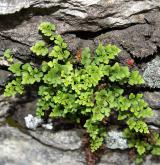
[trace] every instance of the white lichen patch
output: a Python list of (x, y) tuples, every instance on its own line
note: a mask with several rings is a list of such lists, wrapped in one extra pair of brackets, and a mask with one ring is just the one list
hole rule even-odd
[(25, 119), (25, 123), (27, 128), (35, 130), (35, 129), (43, 123), (43, 120), (39, 118), (32, 116), (34, 115), (28, 114), (29, 115), (24, 118)]
[(160, 57), (156, 57), (156, 58), (152, 60), (152, 61), (148, 63), (146, 68), (143, 74), (143, 77), (147, 85), (153, 88), (160, 88)]
[(106, 142), (106, 147), (112, 149), (126, 149), (128, 148), (127, 141), (128, 140), (123, 137), (123, 133), (120, 131), (114, 130), (110, 130), (112, 131), (109, 131), (105, 140)]

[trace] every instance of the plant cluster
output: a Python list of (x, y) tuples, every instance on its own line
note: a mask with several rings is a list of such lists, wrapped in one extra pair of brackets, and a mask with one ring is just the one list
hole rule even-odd
[(138, 156), (136, 156), (136, 161), (134, 161), (138, 164), (142, 163), (144, 158), (145, 154), (150, 153), (155, 156), (160, 156), (160, 137), (159, 133), (154, 130), (150, 130), (150, 133), (148, 134), (142, 134), (136, 133), (131, 130), (127, 128), (124, 131), (124, 137), (128, 140), (128, 144), (129, 148), (135, 148), (135, 149), (138, 154)]
[[(31, 51), (41, 60), (41, 65), (39, 66), (29, 63), (22, 64), (17, 62), (12, 64), (8, 69), (14, 74), (15, 79), (7, 85), (4, 94), (6, 96), (13, 96), (17, 94), (23, 94), (27, 86), (35, 84), (39, 87), (38, 94), (37, 110), (36, 111), (37, 116), (42, 117), (44, 116), (46, 112), (49, 112), (49, 117), (58, 118), (68, 118), (73, 119), (77, 122), (85, 120), (84, 125), (90, 137), (91, 149), (92, 151), (96, 151), (103, 143), (106, 133), (106, 127), (102, 121), (105, 119), (110, 117), (113, 113), (118, 115), (118, 120), (123, 120), (126, 124), (129, 130), (137, 134), (149, 134), (149, 130), (147, 125), (144, 121), (144, 118), (151, 116), (153, 112), (146, 102), (142, 99), (143, 95), (139, 94), (129, 93), (125, 91), (125, 86), (130, 86), (143, 84), (145, 82), (137, 70), (130, 71), (127, 66), (123, 66), (116, 62), (116, 58), (121, 50), (113, 45), (109, 44), (105, 46), (100, 43), (93, 54), (88, 47), (83, 49), (80, 55), (79, 61), (75, 60), (71, 54), (67, 49), (67, 44), (61, 36), (61, 35), (55, 33), (55, 25), (48, 22), (42, 22), (39, 27), (41, 34), (45, 37), (45, 41), (38, 41), (35, 45), (31, 47)], [(138, 153), (141, 154), (144, 149), (138, 148)], [(10, 59), (8, 52), (3, 55)], [(133, 144), (137, 147), (137, 142)]]

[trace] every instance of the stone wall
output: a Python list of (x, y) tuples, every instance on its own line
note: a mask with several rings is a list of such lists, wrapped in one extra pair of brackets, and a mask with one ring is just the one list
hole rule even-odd
[[(159, 129), (160, 125), (160, 103), (159, 99), (160, 93), (160, 7), (160, 0), (0, 0), (0, 56), (2, 56), (4, 50), (8, 48), (12, 49), (15, 58), (24, 62), (28, 60), (33, 60), (29, 49), (41, 36), (37, 33), (37, 28), (40, 22), (45, 21), (49, 21), (56, 24), (58, 32), (63, 35), (69, 46), (70, 51), (74, 54), (78, 48), (82, 48), (88, 46), (92, 49), (97, 45), (99, 41), (106, 43), (113, 43), (120, 47), (122, 51), (119, 57), (120, 63), (127, 65), (126, 60), (132, 58), (135, 62), (134, 67), (140, 71), (146, 82), (144, 88), (140, 89), (146, 99), (154, 110), (154, 116), (146, 121), (150, 124), (150, 128)], [(47, 164), (58, 165), (66, 165), (69, 163), (75, 165), (86, 165), (84, 154), (81, 148), (82, 138), (81, 130), (72, 130), (55, 132), (52, 128), (55, 126), (39, 124), (40, 129), (29, 131), (25, 129), (25, 117), (29, 114), (35, 115), (35, 95), (33, 94), (28, 97), (16, 98), (12, 98), (8, 100), (2, 96), (0, 98), (0, 148), (1, 152), (0, 157), (0, 165), (20, 165), (24, 164), (41, 165)], [(126, 141), (122, 138), (121, 133), (114, 128), (110, 133), (108, 139), (105, 140), (110, 143), (106, 147), (112, 149), (103, 155), (98, 165), (132, 165), (128, 158), (127, 151)], [(8, 79), (9, 75), (3, 62), (1, 60), (0, 65), (0, 88), (2, 93), (5, 84)], [(158, 165), (160, 161), (155, 160), (149, 155), (145, 160), (144, 165)], [(51, 128), (51, 130), (46, 130), (46, 128)]]

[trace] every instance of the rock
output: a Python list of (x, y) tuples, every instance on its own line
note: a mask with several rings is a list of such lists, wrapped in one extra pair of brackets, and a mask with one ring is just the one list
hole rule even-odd
[(22, 0), (11, 0), (13, 1), (7, 0), (2, 0), (0, 4), (1, 5), (0, 9), (1, 7), (1, 11), (0, 14), (9, 14), (14, 13), (21, 10), (22, 8), (26, 8), (30, 6), (28, 5), (30, 5), (28, 0), (20, 1)]
[(156, 131), (160, 132), (159, 131), (159, 127), (157, 127), (153, 125), (148, 125), (149, 129)]
[(82, 134), (81, 130), (70, 130), (64, 131), (64, 130), (56, 132), (52, 132), (45, 130), (39, 130), (35, 131), (30, 131), (30, 135), (39, 141), (43, 142), (42, 143), (52, 147), (57, 148), (63, 150), (75, 150), (80, 149), (82, 144), (82, 140), (81, 138)]
[[(95, 41), (96, 42), (100, 40), (101, 41), (104, 43), (110, 43), (115, 44), (121, 48), (122, 50), (120, 57), (122, 58), (122, 62), (123, 64), (123, 59), (125, 60), (128, 58), (135, 57), (142, 58), (150, 56), (153, 56), (157, 51), (157, 47), (160, 43), (160, 38), (157, 38), (155, 43), (154, 39), (153, 41), (153, 33), (155, 29), (158, 31), (159, 31), (159, 26), (160, 24), (156, 23), (152, 20), (149, 19), (151, 18), (155, 18), (158, 22), (160, 14), (158, 11), (157, 13), (151, 12), (153, 13), (149, 13), (145, 14), (145, 19), (149, 20), (150, 22), (150, 24), (139, 24), (126, 28), (119, 30), (118, 29), (114, 30), (111, 29), (111, 30), (105, 33), (103, 33), (94, 39)], [(154, 25), (154, 29), (153, 27)]]
[(36, 116), (35, 111), (36, 113), (36, 101), (37, 100), (26, 103), (25, 102), (21, 104), (17, 104), (16, 106), (16, 110), (12, 117), (13, 119), (14, 120), (20, 124), (21, 126), (26, 127), (25, 119), (26, 115), (27, 117), (29, 113), (30, 114), (33, 116)]
[(126, 151), (119, 151), (121, 152), (117, 151), (110, 151), (112, 150), (109, 151), (104, 155), (101, 157), (100, 161), (101, 162), (96, 165), (131, 165), (131, 163), (128, 158), (128, 155)]
[(152, 3), (148, 0), (133, 0), (124, 2), (120, 0), (120, 1), (111, 0), (106, 2), (105, 0), (88, 1), (80, 0), (77, 1), (73, 0), (69, 0), (65, 2), (61, 0), (55, 0), (57, 1), (49, 0), (47, 1), (41, 0), (37, 2), (37, 0), (24, 0), (26, 1), (15, 0), (11, 1), (7, 0), (2, 0), (0, 4), (1, 23), (0, 28), (0, 52), (7, 48), (11, 48), (13, 51), (16, 57), (22, 60), (27, 60), (31, 58), (29, 49), (36, 41), (41, 39), (37, 29), (38, 25), (43, 21), (49, 21), (56, 24), (57, 28), (57, 32), (66, 35), (70, 38), (70, 36), (75, 35), (77, 39), (81, 41), (81, 45), (70, 42), (69, 46), (74, 50), (86, 46), (93, 44), (93, 40), (101, 34), (100, 38), (104, 38), (108, 42), (115, 42), (123, 51), (121, 54), (121, 62), (124, 63), (129, 56), (142, 58), (154, 55), (157, 51), (157, 47), (160, 46), (160, 28), (159, 30), (160, 22), (160, 13), (158, 9), (160, 2), (157, 0), (153, 0)]
[(146, 68), (143, 73), (143, 76), (146, 83), (149, 87), (154, 88), (160, 88), (160, 57), (157, 56), (157, 57), (147, 64)]
[(160, 110), (153, 110), (154, 113), (152, 117), (146, 118), (145, 120), (148, 124), (152, 124), (158, 126), (160, 126)]
[(123, 150), (128, 148), (127, 141), (123, 136), (123, 133), (122, 132), (115, 129), (110, 131), (107, 133), (107, 136), (105, 140), (106, 146), (107, 148), (112, 149), (123, 149)]
[(144, 97), (145, 101), (147, 101), (148, 102), (150, 107), (154, 109), (160, 109), (160, 92), (144, 92)]
[(148, 0), (138, 0), (140, 1), (133, 0), (124, 2), (120, 0), (121, 1), (116, 1), (112, 0), (108, 1), (102, 0), (93, 0), (95, 1), (87, 0), (89, 1), (81, 0), (76, 1), (74, 0), (65, 1), (59, 0), (54, 1), (52, 0), (48, 0), (47, 3), (43, 0), (38, 1), (36, 0), (24, 0), (23, 2), (19, 0), (12, 0), (14, 1), (6, 0), (2, 0), (0, 4), (0, 14), (3, 15), (12, 14), (25, 8), (29, 9), (30, 8), (35, 9), (33, 8), (42, 9), (48, 9), (48, 12), (52, 15), (57, 19), (63, 19), (64, 22), (66, 22), (65, 28), (69, 31), (78, 30), (86, 30), (97, 31), (102, 29), (102, 28), (122, 26), (125, 26), (136, 23), (145, 23), (145, 21), (143, 13), (153, 10), (159, 7), (160, 3), (158, 0), (153, 0), (152, 3)]
[[(6, 84), (7, 81), (9, 76), (10, 76), (10, 72), (3, 70), (0, 69), (0, 88), (2, 88), (3, 89)], [(4, 68), (7, 69), (8, 65), (7, 67), (7, 63), (6, 60), (0, 60), (0, 68)]]
[(86, 164), (84, 156), (82, 152), (78, 151), (64, 151), (49, 147), (42, 144), (37, 141), (31, 137), (25, 134), (21, 133), (18, 129), (6, 126), (1, 126), (0, 129), (0, 142), (1, 140), (0, 147), (1, 152), (0, 157), (0, 165), (26, 165), (30, 164), (35, 165), (45, 165), (43, 164), (52, 165), (69, 165), (67, 164), (74, 165), (84, 165)]
[(42, 119), (35, 117), (30, 114), (27, 114), (29, 115), (24, 118), (25, 119), (25, 123), (27, 128), (32, 129), (34, 130), (44, 122)]
[(8, 99), (7, 101), (7, 97), (6, 99), (2, 94), (0, 97), (0, 118), (4, 118), (11, 114), (14, 110), (14, 109), (12, 105), (9, 101)]
[(7, 117), (9, 114), (10, 109), (11, 111), (11, 107), (9, 103), (7, 102), (0, 102), (0, 108), (1, 106), (0, 111), (0, 118), (3, 117)]
[[(102, 156), (100, 162), (96, 165), (135, 165), (135, 163), (131, 162), (128, 157), (128, 152), (124, 151), (113, 151), (109, 150), (111, 151), (106, 152), (106, 154)], [(159, 158), (154, 158), (150, 155), (147, 155), (145, 158), (144, 163), (143, 161), (142, 165), (159, 165)]]
[[(35, 39), (37, 32), (35, 27), (43, 20), (54, 22), (57, 24), (57, 28), (59, 32), (63, 33), (81, 31), (94, 32), (115, 27), (125, 27), (129, 26), (133, 24), (144, 24), (146, 21), (145, 17), (145, 13), (152, 11), (159, 7), (160, 3), (158, 0), (153, 0), (151, 4), (149, 0), (143, 0), (137, 1), (133, 0), (124, 2), (122, 1), (117, 1), (109, 0), (111, 1), (100, 0), (90, 1), (92, 0), (86, 1), (82, 0), (74, 1), (76, 0), (71, 0), (64, 2), (61, 0), (52, 1), (54, 0), (48, 0), (46, 4), (44, 0), (36, 1), (38, 0), (28, 0), (23, 1), (17, 0), (12, 1), (7, 0), (3, 0), (0, 4), (0, 14), (5, 15), (19, 11), (24, 8), (26, 8), (31, 11), (27, 12), (25, 9), (26, 14), (30, 19), (27, 21), (22, 21), (19, 17), (16, 23), (17, 27), (11, 27), (13, 25), (9, 25), (9, 20), (3, 21), (5, 22), (4, 26), (9, 27), (6, 31), (3, 27), (1, 34), (3, 36), (10, 36), (12, 39), (20, 42), (29, 44), (29, 43), (33, 42), (33, 37), (35, 41)], [(8, 24), (5, 23), (8, 21)], [(35, 15), (35, 17), (31, 17)]]

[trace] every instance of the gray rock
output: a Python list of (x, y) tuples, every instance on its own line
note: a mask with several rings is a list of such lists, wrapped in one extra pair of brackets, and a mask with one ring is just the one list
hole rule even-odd
[(46, 146), (38, 142), (29, 136), (20, 132), (18, 129), (9, 127), (7, 126), (1, 126), (0, 129), (0, 142), (1, 140), (0, 147), (1, 152), (0, 157), (0, 165), (26, 165), (30, 164), (35, 165), (45, 165), (43, 164), (52, 165), (69, 165), (67, 164), (76, 165), (85, 165), (85, 159), (83, 153), (79, 151), (66, 151), (64, 152), (60, 150)]
[(81, 138), (82, 134), (81, 130), (70, 130), (64, 131), (52, 132), (45, 130), (38, 130), (36, 131), (30, 131), (30, 135), (42, 142), (42, 143), (47, 145), (50, 146), (63, 150), (75, 150), (80, 149), (82, 144), (82, 140)]
[(157, 127), (153, 125), (148, 125), (148, 127), (152, 130), (159, 131), (159, 127)]
[[(0, 88), (2, 88), (3, 89), (6, 84), (6, 82), (10, 74), (10, 72), (3, 70), (0, 69)], [(9, 66), (7, 61), (2, 59), (0, 59), (0, 68), (5, 68), (6, 70), (8, 66)], [(1, 101), (1, 97), (0, 99)]]
[[(58, 32), (69, 36), (74, 34), (78, 37), (86, 40), (82, 40), (81, 41), (78, 48), (83, 46), (84, 41), (86, 46), (93, 39), (99, 35), (102, 34), (101, 38), (110, 42), (116, 43), (123, 51), (121, 54), (121, 62), (125, 64), (126, 58), (130, 57), (130, 53), (134, 57), (146, 57), (152, 55), (157, 52), (157, 46), (160, 46), (160, 37), (158, 37), (160, 33), (159, 27), (160, 25), (160, 13), (158, 9), (160, 2), (159, 0), (153, 0), (152, 3), (148, 0), (139, 0), (123, 1), (122, 0), (116, 1), (111, 0), (109, 1), (101, 0), (91, 1), (77, 0), (79, 1), (71, 0), (66, 1), (58, 0), (55, 1), (51, 0), (45, 1), (29, 0), (25, 1), (15, 0), (11, 1), (7, 0), (0, 2), (2, 10), (0, 10), (1, 14), (5, 14), (2, 18), (0, 29), (0, 44), (1, 50), (8, 48), (12, 48), (17, 58), (28, 59), (30, 54), (29, 47), (34, 44), (34, 42), (42, 38), (38, 34), (37, 28), (40, 22), (45, 21), (49, 21), (56, 24)], [(18, 13), (14, 15), (7, 16), (8, 13), (15, 13), (23, 8), (27, 8), (24, 12), (24, 14)], [(77, 41), (73, 44), (74, 41), (68, 45), (73, 49), (71, 50), (77, 49)], [(12, 21), (15, 17), (16, 21)]]
[(143, 73), (143, 76), (145, 81), (147, 85), (153, 88), (160, 88), (160, 57), (156, 57), (156, 58), (152, 60), (152, 61), (148, 63), (146, 68)]
[(1, 0), (0, 4), (0, 8), (1, 10), (0, 14), (9, 14), (14, 13), (21, 10), (22, 8), (26, 8), (29, 7), (30, 4), (28, 0), (20, 1), (22, 0)]
[[(14, 29), (6, 30), (2, 30), (1, 35), (9, 36), (13, 39), (23, 42), (25, 38), (26, 39), (25, 43), (29, 41), (33, 41), (33, 37), (36, 33), (35, 32), (36, 28), (33, 28), (38, 25), (40, 21), (45, 20), (49, 20), (56, 23), (59, 31), (64, 33), (71, 31), (90, 31), (94, 32), (99, 31), (103, 29), (115, 27), (125, 27), (131, 24), (140, 24), (145, 23), (145, 13), (154, 10), (160, 6), (159, 0), (153, 0), (152, 3), (148, 0), (143, 0), (137, 1), (133, 0), (124, 2), (121, 0), (117, 1), (109, 0), (111, 1), (99, 0), (90, 1), (78, 0), (79, 1), (71, 0), (66, 1), (58, 0), (48, 0), (47, 3), (43, 0), (38, 1), (36, 0), (27, 0), (23, 1), (17, 0), (9, 1), (11, 0), (3, 0), (0, 4), (0, 14), (4, 14), (6, 15), (10, 13), (14, 13), (24, 8), (31, 8), (34, 14), (34, 8), (43, 9), (48, 9), (48, 11), (52, 17), (47, 16), (43, 17), (33, 17), (28, 22), (24, 21), (20, 26), (16, 26)], [(21, 38), (14, 38), (17, 34)], [(42, 10), (41, 14), (46, 10)], [(28, 38), (24, 34), (28, 34)], [(24, 31), (24, 27), (26, 30)], [(20, 32), (19, 35), (18, 31)], [(44, 14), (45, 16), (45, 11)], [(62, 20), (63, 17), (63, 22)]]
[(122, 132), (115, 129), (112, 130), (107, 133), (107, 136), (105, 140), (106, 144), (106, 147), (110, 149), (126, 149), (128, 148), (127, 141), (123, 136), (123, 133)]
[(160, 126), (160, 110), (153, 110), (154, 113), (152, 117), (146, 118), (145, 121), (150, 124), (157, 125), (155, 126)]
[(35, 101), (27, 102), (29, 103), (17, 104), (16, 106), (16, 110), (12, 117), (13, 119), (14, 120), (20, 124), (21, 126), (26, 127), (25, 117), (29, 115), (27, 114), (31, 114), (32, 116), (36, 116), (35, 111), (36, 113), (36, 99)]
[(25, 119), (25, 123), (27, 128), (32, 129), (34, 130), (44, 122), (42, 119), (32, 116), (34, 115), (28, 114), (29, 115), (24, 118)]
[[(141, 0), (137, 1), (133, 0), (129, 1), (125, 1), (125, 3), (121, 0), (117, 1), (109, 0), (110, 1), (102, 0), (93, 0), (95, 1), (89, 0), (88, 1), (82, 0), (77, 0), (79, 1), (71, 0), (66, 1), (58, 0), (48, 0), (47, 3), (43, 0), (26, 0), (22, 1), (18, 0), (2, 0), (0, 4), (0, 14), (3, 15), (14, 13), (24, 8), (30, 8), (28, 7), (46, 9), (52, 8), (51, 14), (57, 18), (63, 18), (66, 23), (67, 23), (66, 26), (68, 30), (88, 30), (89, 27), (91, 31), (95, 31), (99, 30), (105, 27), (113, 27), (132, 24), (135, 23), (143, 23), (145, 22), (143, 14), (147, 11), (149, 11), (159, 7), (160, 5), (160, 4), (159, 0), (154, 0), (151, 2), (148, 0)], [(82, 24), (86, 26), (80, 26), (78, 25), (83, 25)], [(89, 21), (84, 21), (87, 19)], [(72, 27), (69, 26), (72, 24)], [(76, 26), (77, 29), (73, 26)]]
[[(105, 152), (107, 153), (103, 155), (100, 161), (97, 165), (135, 165), (135, 163), (131, 162), (128, 157), (128, 152), (124, 151), (113, 151), (109, 150), (111, 151)], [(144, 165), (159, 165), (159, 160), (158, 158), (154, 158), (150, 155), (147, 155), (143, 163), (141, 164)]]
[[(103, 42), (104, 43), (110, 43), (118, 45), (122, 50), (121, 55), (120, 53), (121, 62), (125, 64), (126, 64), (126, 59), (133, 57), (143, 58), (144, 57), (151, 56), (155, 53), (157, 52), (157, 44), (158, 46), (160, 42), (160, 38), (157, 38), (155, 43), (153, 37), (154, 30), (155, 29), (158, 31), (159, 27), (159, 23), (156, 23), (150, 18), (156, 18), (154, 19), (158, 22), (160, 13), (158, 12), (151, 12), (153, 13), (149, 13), (145, 14), (145, 19), (148, 20), (149, 20), (150, 24), (139, 24), (126, 28), (119, 30), (110, 30), (110, 31), (100, 35), (99, 36), (95, 38), (95, 42), (99, 41), (99, 40)], [(153, 27), (154, 25), (154, 29), (153, 29)]]
[(144, 99), (148, 102), (150, 107), (154, 109), (160, 109), (160, 92), (144, 92)]
[(6, 117), (12, 112), (13, 112), (14, 109), (13, 109), (12, 105), (9, 100), (10, 99), (5, 98), (2, 94), (0, 97), (0, 118)]
[(109, 151), (104, 155), (102, 156), (100, 162), (96, 165), (131, 165), (131, 162), (129, 161), (127, 152), (123, 151), (119, 152), (120, 151)]

